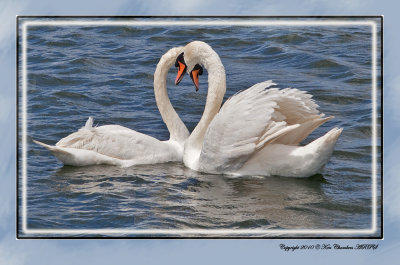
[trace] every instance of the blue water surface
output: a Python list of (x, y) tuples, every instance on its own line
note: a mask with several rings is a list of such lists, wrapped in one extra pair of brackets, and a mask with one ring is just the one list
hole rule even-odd
[[(372, 145), (371, 28), (367, 26), (189, 26), (82, 26), (29, 26), (27, 36), (27, 114), (28, 157), (27, 164), (27, 225), (28, 229), (92, 229), (107, 228), (140, 229), (281, 229), (368, 229), (372, 226), (371, 190), (372, 162)], [(224, 99), (261, 81), (272, 80), (281, 88), (294, 87), (309, 92), (319, 105), (321, 112), (336, 117), (317, 129), (304, 143), (308, 143), (334, 127), (344, 128), (330, 161), (320, 174), (306, 179), (249, 176), (236, 178), (198, 173), (184, 167), (183, 163), (172, 163), (124, 168), (109, 166), (72, 167), (64, 166), (44, 148), (33, 143), (32, 139), (52, 144), (83, 126), (90, 115), (94, 117), (95, 125), (118, 124), (166, 141), (170, 135), (156, 107), (153, 90), (153, 73), (160, 57), (170, 48), (187, 44), (194, 39), (208, 42), (220, 56), (227, 72), (227, 92)], [(167, 83), (169, 94), (173, 105), (190, 131), (195, 127), (203, 112), (207, 90), (207, 72), (200, 79), (200, 90), (196, 92), (190, 78), (186, 77), (178, 87), (174, 85), (176, 70), (171, 68)], [(380, 78), (378, 73), (378, 155), (378, 162), (381, 158), (380, 147), (381, 131)], [(378, 191), (377, 220), (380, 228), (380, 195)], [(378, 190), (380, 190), (380, 165), (378, 165)], [(376, 237), (382, 232), (378, 229)]]

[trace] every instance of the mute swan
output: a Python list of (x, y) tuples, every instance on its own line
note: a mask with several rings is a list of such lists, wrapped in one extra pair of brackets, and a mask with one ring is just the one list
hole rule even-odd
[(275, 84), (270, 81), (259, 83), (233, 96), (220, 108), (226, 89), (225, 71), (219, 56), (208, 44), (198, 41), (194, 41), (185, 46), (182, 54), (178, 57), (176, 65), (179, 69), (176, 81), (176, 85), (181, 81), (183, 73), (182, 68), (187, 69), (198, 91), (199, 86), (198, 77), (202, 72), (202, 66), (207, 69), (209, 87), (204, 112), (199, 122), (185, 143), (183, 161), (186, 166), (194, 170), (209, 173), (241, 175), (259, 175), (266, 176), (277, 175), (291, 177), (307, 177), (315, 174), (322, 169), (330, 157), (337, 140), (343, 130), (336, 127), (326, 134), (305, 146), (299, 146), (300, 142), (319, 126), (334, 117), (326, 117), (317, 110), (318, 105), (311, 99), (311, 95), (297, 89), (287, 89), (270, 88)]
[(160, 141), (152, 137), (118, 125), (106, 125), (98, 127), (93, 127), (93, 118), (89, 117), (84, 127), (62, 139), (55, 146), (54, 147), (34, 140), (34, 142), (47, 148), (61, 161), (66, 165), (81, 166), (100, 164), (104, 164), (126, 166), (130, 166), (140, 164), (146, 164), (159, 163), (171, 161), (182, 161), (183, 149), (183, 144), (190, 134), (174, 109), (168, 97), (166, 86), (166, 82), (168, 71), (175, 62), (178, 55), (183, 47), (177, 47), (171, 49), (165, 54), (161, 58), (157, 66), (154, 76), (154, 89), (156, 101), (163, 120), (167, 126), (170, 133), (170, 139), (167, 141)]

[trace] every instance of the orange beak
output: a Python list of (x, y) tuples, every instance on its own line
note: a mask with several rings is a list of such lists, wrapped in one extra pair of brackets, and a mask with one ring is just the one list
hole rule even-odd
[(191, 73), (191, 77), (194, 84), (196, 88), (196, 91), (200, 90), (199, 89), (199, 70), (193, 70)]
[(178, 64), (178, 71), (175, 82), (175, 85), (178, 85), (180, 83), (184, 76), (185, 72), (187, 66), (183, 63), (179, 61), (177, 62)]
[(197, 91), (199, 90), (199, 75), (201, 75), (203, 74), (203, 70), (201, 66), (198, 64), (197, 64), (190, 73), (190, 76), (196, 88), (196, 92)]

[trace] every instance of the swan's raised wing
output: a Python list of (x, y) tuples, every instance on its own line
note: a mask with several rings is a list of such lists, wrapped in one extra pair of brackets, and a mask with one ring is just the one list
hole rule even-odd
[(275, 111), (275, 115), (272, 119), (277, 122), (284, 121), (289, 125), (299, 124), (299, 127), (292, 131), (276, 139), (275, 143), (291, 145), (297, 145), (307, 137), (314, 130), (327, 121), (333, 118), (333, 116), (327, 117), (318, 111), (318, 106), (312, 98), (312, 95), (300, 90), (291, 88), (286, 88), (278, 91), (278, 95), (275, 99), (279, 107)]
[(164, 159), (169, 160), (168, 155), (174, 156), (176, 154), (172, 153), (169, 145), (152, 137), (135, 131), (118, 125), (108, 125), (97, 127), (92, 127), (93, 121), (90, 117), (85, 126), (76, 132), (60, 140), (56, 145), (57, 147), (68, 148), (72, 148), (93, 151), (103, 155), (122, 160), (134, 160), (138, 163), (146, 163), (146, 161), (153, 163), (162, 162), (157, 160)]
[[(274, 110), (277, 106), (276, 100), (271, 100), (266, 88), (276, 84), (269, 81), (257, 84), (252, 87), (233, 96), (226, 101), (218, 113), (211, 122), (206, 132), (199, 161), (199, 167), (201, 171), (216, 173), (234, 171), (242, 165), (256, 149), (256, 146), (265, 129), (272, 117)], [(274, 125), (279, 126), (279, 124)]]
[[(302, 124), (308, 122), (311, 117), (315, 119), (320, 118), (317, 108), (318, 107), (312, 99), (310, 95), (295, 89), (287, 89), (269, 88), (275, 84), (270, 81), (266, 81), (258, 84), (228, 99), (222, 107), (220, 111), (215, 117), (207, 130), (204, 140), (199, 162), (199, 167), (201, 171), (214, 173), (229, 172), (234, 172), (238, 169), (254, 154), (268, 144), (283, 139), (282, 142), (298, 141), (296, 130), (302, 129)], [(290, 136), (285, 139), (286, 135)]]

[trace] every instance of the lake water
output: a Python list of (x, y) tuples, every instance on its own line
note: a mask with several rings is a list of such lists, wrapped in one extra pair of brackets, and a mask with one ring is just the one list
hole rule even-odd
[[(27, 37), (27, 210), (26, 220), (28, 229), (57, 229), (50, 233), (25, 234), (22, 230), (22, 178), (19, 174), (19, 235), (44, 237), (153, 236), (214, 236), (210, 233), (166, 234), (161, 231), (204, 229), (212, 231), (249, 229), (264, 230), (265, 234), (255, 236), (325, 236), (341, 236), (322, 232), (296, 233), (291, 230), (370, 229), (372, 224), (372, 131), (371, 26), (346, 26), (146, 26), (123, 25), (115, 26), (50, 26), (28, 26)], [(344, 128), (331, 159), (319, 175), (304, 179), (278, 177), (234, 177), (199, 173), (184, 167), (183, 163), (171, 163), (123, 168), (112, 166), (69, 167), (62, 164), (45, 149), (33, 143), (32, 139), (52, 144), (83, 126), (89, 116), (94, 116), (95, 125), (118, 124), (166, 141), (170, 137), (156, 106), (153, 91), (153, 73), (160, 57), (170, 48), (183, 45), (193, 40), (201, 40), (209, 43), (220, 56), (227, 72), (227, 93), (225, 98), (258, 82), (272, 79), (280, 88), (293, 87), (310, 92), (320, 107), (321, 112), (335, 117), (314, 132), (305, 143), (322, 135), (335, 126)], [(174, 85), (176, 69), (170, 69), (167, 85), (171, 102), (191, 132), (201, 117), (207, 92), (207, 73), (200, 78), (200, 89), (197, 93), (189, 77), (185, 77), (179, 86)], [(378, 88), (377, 219), (378, 231), (373, 236), (380, 236), (381, 207), (380, 184), (381, 137), (380, 44), (378, 39)], [(108, 234), (95, 229), (122, 229), (118, 234)], [(76, 229), (85, 229), (92, 232), (72, 232)], [(156, 233), (135, 233), (157, 229)], [(345, 236), (363, 236), (362, 232)], [(157, 19), (140, 19), (144, 21), (157, 21)], [(232, 236), (228, 232), (217, 236)], [(44, 22), (52, 19), (36, 19)], [(71, 231), (65, 234), (59, 230)], [(241, 236), (252, 236), (248, 233)]]

